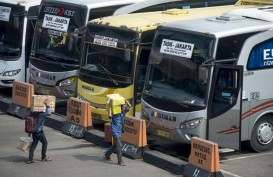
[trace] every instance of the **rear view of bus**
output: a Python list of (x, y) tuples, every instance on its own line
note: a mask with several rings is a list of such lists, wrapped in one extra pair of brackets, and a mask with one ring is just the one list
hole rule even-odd
[(118, 8), (135, 2), (137, 0), (114, 1), (108, 0), (104, 1), (96, 0), (44, 0), (41, 4), (40, 12), (38, 17), (37, 26), (34, 37), (30, 59), (30, 73), (29, 82), (34, 84), (35, 92), (37, 94), (47, 94), (55, 95), (59, 100), (63, 99), (64, 101), (70, 97), (75, 96), (75, 92), (81, 55), (82, 44), (81, 39), (81, 35), (87, 22), (92, 19), (110, 15)]
[(2, 0), (0, 3), (0, 86), (7, 87), (12, 87), (13, 80), (17, 80), (25, 82), (27, 77), (28, 59), (30, 52), (33, 34), (35, 26), (36, 19), (38, 12), (39, 8), (40, 0), (27, 0), (23, 1), (19, 0)]

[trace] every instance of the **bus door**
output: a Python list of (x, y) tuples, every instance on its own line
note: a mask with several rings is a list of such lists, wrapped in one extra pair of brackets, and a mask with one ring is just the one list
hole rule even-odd
[(209, 96), (208, 106), (207, 129), (207, 139), (219, 144), (217, 146), (239, 150), (240, 149), (241, 129), (241, 112), (242, 102), (241, 98), (242, 96), (242, 92), (243, 66), (226, 65), (222, 64), (218, 65), (218, 64), (214, 66), (212, 79), (211, 83), (211, 88)]
[(31, 48), (33, 39), (33, 35), (35, 30), (36, 23), (38, 16), (38, 14), (40, 6), (38, 5), (34, 6), (31, 6), (28, 11), (27, 18), (27, 23), (25, 45), (25, 67), (26, 71), (25, 76), (25, 82), (28, 82), (29, 76), (29, 69), (28, 71), (29, 65), (29, 57), (31, 52)]

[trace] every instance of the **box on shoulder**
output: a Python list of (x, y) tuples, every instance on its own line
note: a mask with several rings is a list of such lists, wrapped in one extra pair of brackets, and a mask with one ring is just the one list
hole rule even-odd
[(55, 109), (56, 97), (51, 95), (34, 95), (32, 96), (31, 107), (31, 111), (34, 112), (45, 112), (46, 108), (45, 104), (44, 103), (47, 98), (48, 102), (48, 103), (50, 107), (51, 111), (51, 112), (55, 112)]
[(122, 113), (121, 112), (121, 105), (125, 104), (125, 100), (121, 95), (117, 94), (109, 94), (106, 96), (107, 100), (106, 105), (106, 109), (109, 115), (116, 114)]

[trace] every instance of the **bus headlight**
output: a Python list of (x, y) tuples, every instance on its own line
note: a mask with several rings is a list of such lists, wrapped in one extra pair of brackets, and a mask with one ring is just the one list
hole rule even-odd
[(59, 85), (60, 87), (67, 86), (74, 84), (77, 80), (77, 77), (71, 77), (69, 78), (64, 80), (59, 83)]
[(200, 124), (204, 119), (205, 118), (199, 118), (195, 119), (182, 123), (180, 126), (181, 129), (192, 129), (198, 127)]
[(22, 69), (16, 69), (18, 70), (13, 70), (7, 71), (3, 73), (3, 76), (10, 76), (8, 77), (13, 76), (14, 76), (18, 74), (21, 70)]

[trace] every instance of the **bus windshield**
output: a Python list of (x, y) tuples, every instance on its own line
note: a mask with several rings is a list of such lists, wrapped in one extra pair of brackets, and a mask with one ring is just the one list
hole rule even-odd
[(21, 6), (8, 5), (3, 3), (0, 3), (0, 59), (4, 58), (4, 60), (13, 60), (14, 57), (16, 57), (20, 56), (22, 47), (22, 37), (24, 21), (25, 12), (25, 8)]
[(80, 52), (80, 43), (78, 40), (76, 43), (76, 38), (73, 38), (75, 32), (80, 28), (84, 26), (86, 19), (86, 9), (82, 7), (72, 6), (67, 7), (63, 5), (56, 4), (52, 5), (48, 4), (49, 5), (42, 5), (38, 18), (37, 22), (37, 26), (36, 33), (34, 38), (33, 47), (33, 52), (38, 56), (42, 56), (46, 55), (48, 57), (39, 57), (40, 60), (50, 60), (54, 62), (68, 64), (79, 64)]
[[(85, 55), (81, 64), (80, 73), (89, 75), (89, 78), (93, 76), (97, 78), (101, 78), (103, 80), (97, 79), (90, 79), (88, 82), (95, 85), (104, 86), (109, 86), (109, 83), (114, 83), (116, 86), (118, 82), (121, 82), (131, 84), (132, 80), (132, 71), (134, 47), (133, 48), (134, 41), (136, 38), (136, 33), (117, 29), (105, 28), (102, 27), (89, 25), (88, 28), (88, 35), (86, 39), (86, 43), (87, 45)], [(126, 58), (126, 51), (130, 53), (128, 55)], [(103, 83), (100, 81), (105, 80)]]
[(144, 92), (149, 95), (171, 101), (188, 106), (192, 105), (195, 106), (204, 106), (204, 102), (206, 94), (207, 84), (207, 80), (201, 79), (200, 76), (200, 65), (205, 61), (212, 57), (214, 39), (207, 36), (203, 36), (184, 32), (170, 31), (161, 29), (156, 34), (149, 61), (149, 66)]

